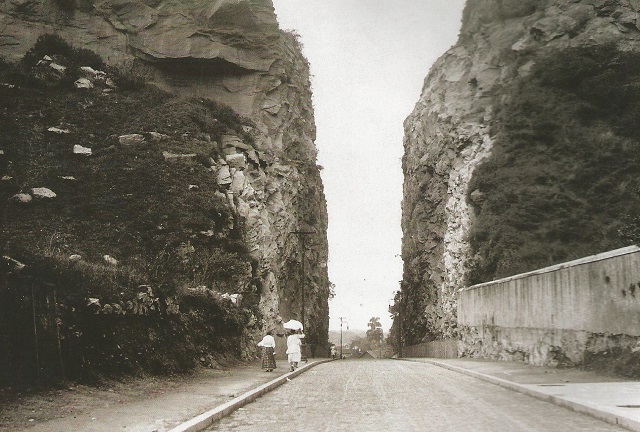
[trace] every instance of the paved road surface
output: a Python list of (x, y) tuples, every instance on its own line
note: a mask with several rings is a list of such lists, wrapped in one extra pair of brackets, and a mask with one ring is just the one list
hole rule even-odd
[(334, 432), (338, 431), (359, 432), (383, 431), (458, 432), (586, 432), (623, 431), (620, 427), (508, 390), (492, 384), (429, 364), (386, 360), (346, 360), (321, 364), (213, 425), (208, 431)]

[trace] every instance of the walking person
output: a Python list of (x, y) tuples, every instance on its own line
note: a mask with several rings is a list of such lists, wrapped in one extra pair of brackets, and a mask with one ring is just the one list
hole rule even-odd
[(290, 371), (294, 371), (298, 366), (298, 364), (301, 360), (301, 338), (304, 338), (304, 334), (302, 334), (300, 330), (291, 333), (287, 338), (287, 352), (288, 360), (290, 367)]
[(257, 345), (262, 348), (262, 368), (268, 372), (272, 371), (276, 368), (275, 355), (275, 340), (272, 335), (272, 331), (270, 329), (261, 341)]

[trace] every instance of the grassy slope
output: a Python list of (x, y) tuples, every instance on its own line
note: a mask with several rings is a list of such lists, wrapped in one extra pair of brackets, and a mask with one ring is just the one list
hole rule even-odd
[(469, 283), (478, 283), (629, 245), (639, 240), (640, 190), (640, 131), (637, 126), (640, 115), (640, 54), (620, 52), (612, 46), (595, 48), (579, 48), (549, 52), (539, 58), (531, 79), (516, 83), (509, 91), (509, 103), (501, 107), (495, 127), (496, 142), (493, 155), (476, 170), (469, 192), (482, 191), (482, 199), (469, 197), (477, 214), (470, 240), (476, 258)]
[[(192, 368), (199, 359), (219, 352), (238, 357), (242, 330), (256, 310), (257, 296), (247, 292), (243, 308), (236, 308), (209, 293), (193, 293), (186, 288), (206, 283), (221, 289), (236, 289), (239, 278), (251, 277), (251, 265), (239, 228), (218, 189), (207, 160), (220, 154), (219, 139), (224, 132), (243, 136), (242, 125), (246, 122), (227, 108), (205, 100), (184, 100), (144, 85), (135, 73), (109, 70), (93, 53), (73, 49), (55, 38), (42, 39), (19, 65), (0, 62), (0, 82), (16, 86), (0, 85), (0, 150), (0, 176), (12, 177), (0, 182), (1, 252), (28, 264), (28, 276), (57, 289), (65, 361), (78, 377), (94, 373), (113, 373), (146, 370), (162, 372)], [(178, 299), (182, 313), (169, 319), (163, 316), (139, 318), (96, 315), (86, 310), (87, 297), (123, 304), (137, 296), (140, 284), (151, 284), (155, 296)], [(88, 90), (76, 90), (71, 83), (79, 76), (78, 66), (89, 66), (108, 71), (119, 87), (114, 93), (102, 93), (103, 86)], [(54, 200), (37, 200), (23, 206), (9, 199), (18, 192), (27, 192), (34, 187), (48, 187), (58, 195)], [(154, 131), (168, 135), (168, 140), (123, 146), (118, 142), (119, 135)], [(57, 75), (47, 66), (34, 66), (45, 54), (69, 68), (65, 74)], [(199, 154), (195, 161), (174, 163), (164, 161), (163, 152)], [(105, 253), (120, 260), (118, 270), (105, 268), (100, 261)], [(76, 143), (93, 149), (93, 156), (77, 156), (71, 151)], [(83, 262), (70, 265), (65, 259), (71, 254), (82, 254)], [(68, 129), (71, 133), (58, 135), (47, 131), (52, 126)], [(185, 246), (194, 246), (198, 253), (190, 254)], [(204, 231), (213, 231), (212, 237), (199, 234)], [(199, 189), (189, 192), (189, 185), (198, 185)], [(76, 180), (64, 180), (62, 176), (73, 176)]]

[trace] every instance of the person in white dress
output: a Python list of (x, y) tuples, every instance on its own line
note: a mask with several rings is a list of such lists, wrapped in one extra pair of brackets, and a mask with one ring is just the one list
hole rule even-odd
[(298, 364), (301, 360), (301, 338), (305, 338), (303, 333), (299, 330), (290, 334), (287, 338), (287, 349), (286, 353), (288, 357), (288, 361), (290, 366), (290, 371), (294, 371), (298, 366)]

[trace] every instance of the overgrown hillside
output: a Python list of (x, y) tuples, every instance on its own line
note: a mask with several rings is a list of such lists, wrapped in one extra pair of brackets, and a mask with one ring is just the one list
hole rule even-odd
[(495, 121), (495, 140), (492, 155), (478, 167), (470, 184), (468, 200), (474, 207), (476, 217), (469, 237), (475, 261), (469, 276), (469, 284), (483, 282), (622, 247), (640, 241), (640, 131), (637, 126), (640, 120), (640, 53), (620, 51), (613, 43), (608, 45), (550, 50), (540, 54), (529, 78), (516, 81), (506, 92), (508, 100), (500, 105)]
[[(73, 48), (57, 37), (44, 35), (20, 63), (0, 62), (0, 178), (1, 252), (4, 257), (0, 287), (4, 309), (0, 325), (24, 321), (5, 343), (23, 356), (29, 365), (5, 364), (0, 378), (8, 379), (12, 369), (27, 376), (33, 369), (33, 349), (40, 350), (40, 361), (56, 364), (36, 365), (43, 374), (59, 375), (60, 366), (70, 378), (90, 378), (96, 375), (145, 371), (160, 373), (189, 370), (198, 362), (207, 365), (241, 356), (248, 330), (261, 327), (258, 287), (251, 282), (256, 268), (246, 248), (242, 221), (233, 215), (213, 168), (224, 155), (223, 137), (230, 134), (251, 143), (251, 122), (236, 115), (231, 109), (209, 100), (181, 98), (144, 84), (144, 77), (134, 69), (112, 69), (92, 52)], [(38, 326), (27, 324), (32, 306), (37, 311)], [(46, 332), (33, 338), (36, 327)], [(79, 82), (93, 88), (76, 88)]]
[[(212, 186), (198, 184), (201, 195), (217, 188), (234, 223), (234, 231), (223, 237), (234, 243), (240, 236), (251, 259), (251, 278), (240, 285), (259, 293), (260, 325), (254, 330), (257, 335), (268, 328), (280, 332), (282, 320), (306, 317), (308, 343), (326, 353), (330, 286), (328, 278), (327, 212), (315, 142), (316, 135), (309, 66), (296, 35), (280, 30), (272, 0), (200, 0), (169, 2), (84, 0), (80, 1), (34, 0), (27, 2), (0, 2), (0, 19), (3, 23), (0, 56), (18, 62), (34, 45), (38, 37), (53, 32), (76, 45), (99, 54), (110, 67), (134, 65), (155, 86), (181, 98), (153, 107), (147, 104), (145, 109), (157, 109), (163, 115), (129, 109), (127, 120), (144, 119), (146, 123), (139, 126), (145, 142), (136, 137), (123, 138), (124, 143), (164, 142), (161, 153), (165, 160), (190, 163), (189, 159), (203, 159), (195, 162), (211, 169)], [(226, 105), (236, 113), (252, 121), (250, 126), (226, 122), (216, 106), (214, 115), (203, 114), (210, 102), (196, 102), (205, 99)], [(175, 115), (176, 121), (167, 121), (170, 140), (142, 128), (160, 127), (153, 122)], [(194, 117), (196, 130), (207, 131), (201, 136), (171, 134), (185, 121), (191, 122)], [(301, 270), (303, 243), (295, 231), (311, 231), (306, 244), (304, 282)], [(224, 123), (229, 127), (219, 141), (215, 137)], [(220, 158), (199, 158), (216, 149)], [(133, 132), (129, 129), (115, 132), (119, 144), (121, 134)], [(189, 259), (200, 260), (197, 247)], [(193, 242), (180, 252), (192, 250)], [(248, 344), (243, 351), (256, 350)], [(118, 91), (126, 90), (121, 82)], [(187, 200), (198, 194), (189, 194)]]

